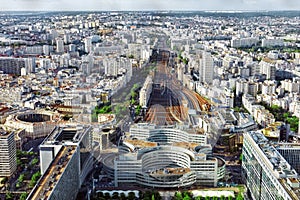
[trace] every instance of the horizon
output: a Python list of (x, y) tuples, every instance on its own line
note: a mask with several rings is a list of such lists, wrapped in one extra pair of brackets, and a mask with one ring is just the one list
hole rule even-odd
[(188, 12), (195, 12), (222, 13), (227, 13), (234, 12), (238, 13), (249, 12), (291, 12), (300, 12), (300, 8), (299, 10), (256, 10), (177, 10), (173, 9), (175, 10), (0, 10), (0, 13), (7, 12), (21, 12), (25, 13), (34, 12), (36, 13), (41, 12), (45, 13), (46, 12), (177, 12), (181, 13)]
[(1, 6), (0, 11), (6, 12), (11, 11), (27, 11), (31, 12), (35, 11), (39, 12), (48, 11), (262, 11), (300, 11), (300, 2), (281, 0), (227, 0), (225, 4), (223, 0), (211, 0), (208, 2), (200, 2), (197, 0), (184, 0), (186, 1), (178, 0), (151, 0), (153, 1), (145, 0), (136, 1), (132, 0), (99, 0), (96, 2), (93, 0), (86, 0), (83, 2), (79, 0), (38, 0), (17, 0), (9, 1), (0, 0)]

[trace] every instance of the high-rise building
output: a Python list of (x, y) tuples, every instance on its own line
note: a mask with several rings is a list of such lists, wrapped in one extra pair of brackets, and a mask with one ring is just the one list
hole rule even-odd
[(69, 33), (65, 33), (64, 36), (64, 42), (65, 44), (69, 44), (70, 42), (70, 34)]
[(21, 69), (25, 67), (25, 59), (23, 58), (19, 58), (5, 57), (1, 57), (0, 60), (0, 72), (1, 70), (4, 74), (8, 74), (21, 75)]
[(88, 37), (89, 38), (85, 38), (84, 42), (85, 46), (85, 52), (90, 53), (92, 50), (92, 38)]
[(300, 144), (298, 143), (281, 143), (277, 145), (276, 148), (278, 151), (288, 162), (297, 172), (299, 175), (300, 171)]
[(79, 172), (80, 172), (79, 159), (79, 146), (75, 145), (64, 145), (58, 148), (56, 154), (51, 163), (31, 192), (26, 199), (33, 200), (44, 199), (53, 200), (76, 199), (77, 194), (81, 186)]
[(5, 130), (1, 128), (0, 129), (0, 176), (10, 176), (13, 174), (17, 167), (16, 158), (16, 144), (14, 138), (14, 132), (8, 132)]
[(213, 59), (210, 53), (208, 52), (203, 52), (202, 55), (202, 59), (200, 63), (199, 74), (199, 78), (201, 82), (204, 82), (208, 84), (212, 84), (214, 76), (214, 64)]
[(48, 45), (43, 45), (43, 52), (47, 57), (50, 53), (50, 46)]
[(60, 150), (64, 145), (76, 145), (80, 146), (80, 170), (81, 184), (85, 178), (89, 171), (92, 167), (91, 163), (93, 159), (92, 142), (92, 126), (60, 126), (55, 128), (40, 146), (41, 173), (43, 174), (47, 169), (51, 163), (55, 158)]
[(265, 74), (266, 75), (266, 79), (271, 80), (275, 80), (276, 71), (276, 67), (275, 66), (276, 62), (275, 61), (268, 58), (264, 58), (259, 64), (260, 68), (260, 72), (261, 74)]
[(25, 60), (25, 64), (26, 72), (29, 73), (35, 73), (36, 65), (35, 58), (33, 57), (29, 58), (26, 58)]
[(56, 40), (56, 52), (59, 53), (63, 53), (64, 51), (64, 41), (63, 40), (59, 38), (59, 39)]
[(92, 71), (94, 64), (94, 59), (92, 55), (90, 54), (86, 56), (83, 56), (82, 59), (82, 63), (81, 68), (82, 72), (86, 75), (90, 75)]
[(255, 132), (249, 132), (244, 134), (243, 147), (242, 176), (249, 195), (252, 199), (261, 200), (265, 199), (268, 200), (275, 200), (279, 199), (286, 200), (294, 200), (299, 199), (300, 195), (300, 183), (298, 178), (298, 174), (295, 170), (284, 158), (269, 141), (259, 130)]
[(246, 38), (233, 38), (231, 41), (231, 47), (235, 48), (244, 47), (250, 47), (256, 45), (259, 41), (259, 39), (255, 37), (248, 37)]
[(83, 182), (93, 167), (93, 161), (92, 132), (92, 126), (60, 126), (55, 128), (43, 142), (40, 146), (40, 160), (42, 177), (29, 195), (27, 199), (42, 199), (40, 198), (51, 199), (76, 199), (76, 196)]

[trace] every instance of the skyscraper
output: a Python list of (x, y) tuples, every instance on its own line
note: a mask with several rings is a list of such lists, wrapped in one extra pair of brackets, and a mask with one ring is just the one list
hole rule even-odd
[(50, 53), (50, 46), (48, 45), (43, 45), (43, 52), (47, 57)]
[(63, 53), (64, 51), (64, 41), (61, 39), (57, 39), (56, 42), (56, 52), (59, 53)]
[(85, 52), (89, 53), (90, 52), (92, 51), (92, 38), (88, 37), (87, 39), (86, 37), (84, 41), (85, 45)]
[(0, 176), (10, 176), (13, 174), (17, 167), (16, 158), (16, 144), (14, 138), (14, 132), (7, 132), (7, 131), (0, 128)]
[(33, 57), (31, 58), (26, 58), (25, 60), (25, 64), (26, 72), (29, 73), (35, 73), (36, 65), (36, 61), (35, 63), (36, 59)]
[(210, 53), (208, 52), (203, 52), (202, 55), (202, 57), (199, 68), (199, 77), (201, 82), (204, 82), (208, 84), (212, 84), (213, 79), (214, 75), (214, 68), (213, 59)]

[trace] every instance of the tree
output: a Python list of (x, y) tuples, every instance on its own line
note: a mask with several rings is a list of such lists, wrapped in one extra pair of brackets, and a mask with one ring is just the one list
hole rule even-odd
[(152, 192), (155, 198), (155, 200), (161, 200), (162, 198), (159, 192), (158, 191), (154, 191)]
[(140, 199), (147, 200), (151, 200), (152, 196), (152, 192), (148, 190), (148, 191), (145, 192), (142, 196), (142, 198), (140, 195)]
[(118, 192), (114, 192), (112, 195), (112, 198), (118, 200), (119, 198), (119, 193)]
[(120, 195), (120, 199), (122, 200), (126, 200), (126, 195), (122, 192)]
[(29, 184), (29, 187), (32, 187), (30, 188), (34, 187), (34, 186), (40, 177), (41, 175), (40, 171), (39, 171), (34, 174), (33, 175)]
[(21, 183), (25, 180), (24, 179), (25, 175), (23, 174), (21, 174), (18, 178), (18, 182)]
[(13, 198), (13, 194), (10, 192), (6, 192), (5, 197), (6, 200), (12, 200)]
[(182, 200), (183, 198), (182, 193), (178, 191), (178, 192), (175, 193), (175, 200)]
[(26, 199), (28, 195), (26, 192), (23, 192), (20, 196), (20, 200), (26, 200)]
[(193, 194), (192, 193), (188, 191), (184, 191), (183, 194), (184, 199), (183, 197), (184, 200), (185, 198), (188, 199), (192, 199), (193, 198)]
[(97, 195), (99, 197), (103, 197), (104, 196), (103, 192), (98, 192)]
[(141, 191), (139, 191), (138, 195), (141, 200), (144, 196), (144, 193)]
[(35, 158), (31, 161), (32, 166), (33, 165), (36, 165), (39, 161), (39, 159)]
[(236, 199), (239, 200), (243, 200), (244, 199), (241, 193), (242, 192), (240, 192), (237, 197)]
[(183, 200), (191, 200), (193, 199), (189, 196), (184, 196)]
[(104, 195), (105, 200), (106, 199), (110, 199), (110, 193), (108, 192), (107, 191)]
[(134, 200), (136, 197), (134, 192), (129, 192), (128, 195), (128, 200)]

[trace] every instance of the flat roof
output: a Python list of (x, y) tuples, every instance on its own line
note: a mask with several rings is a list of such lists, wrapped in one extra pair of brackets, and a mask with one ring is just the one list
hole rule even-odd
[(59, 143), (63, 141), (69, 141), (76, 142), (80, 141), (85, 132), (89, 130), (90, 126), (84, 125), (78, 126), (64, 125), (58, 125), (60, 126), (56, 126), (46, 139), (43, 141), (42, 145), (52, 144), (57, 143)]
[(162, 168), (164, 169), (160, 169), (152, 171), (150, 174), (156, 176), (154, 175), (161, 176), (165, 176), (178, 175), (182, 175), (191, 171), (189, 168)]
[(248, 132), (251, 137), (257, 144), (261, 150), (261, 152), (265, 155), (272, 165), (273, 167), (272, 171), (275, 172), (277, 171), (280, 174), (284, 174), (286, 175), (281, 178), (282, 177), (277, 177), (275, 176), (280, 183), (292, 199), (298, 200), (300, 195), (300, 188), (293, 188), (287, 184), (287, 179), (291, 178), (295, 178), (295, 180), (298, 176), (297, 172), (293, 169), (290, 165), (276, 149), (262, 133), (257, 131), (258, 132)]
[(126, 139), (125, 142), (129, 143), (135, 146), (136, 147), (142, 148), (151, 147), (156, 147), (157, 145), (157, 143), (156, 142), (152, 142), (140, 140), (132, 140)]
[(43, 199), (45, 200), (49, 198), (58, 181), (61, 177), (63, 172), (64, 172), (66, 166), (76, 150), (77, 146), (73, 145), (74, 146), (63, 146), (58, 154), (54, 160), (40, 179), (33, 190), (32, 190), (31, 194), (28, 198), (32, 200), (39, 199)]
[(0, 138), (4, 138), (3, 139), (8, 137), (8, 135), (13, 131), (9, 130), (4, 130), (1, 126), (0, 128)]
[(193, 152), (194, 150), (198, 145), (199, 147), (199, 143), (195, 143), (183, 142), (176, 142), (171, 145), (181, 147), (187, 149), (191, 149)]

